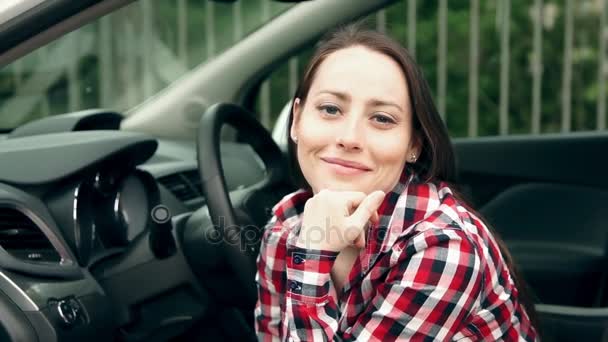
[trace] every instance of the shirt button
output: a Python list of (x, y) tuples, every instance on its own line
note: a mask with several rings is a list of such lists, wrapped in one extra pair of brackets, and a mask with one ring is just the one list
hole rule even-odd
[(293, 262), (298, 265), (303, 263), (304, 262), (303, 258), (298, 255), (295, 255), (293, 259)]
[(290, 282), (289, 286), (292, 291), (295, 291), (300, 289), (300, 287), (297, 282), (293, 281), (290, 281)]

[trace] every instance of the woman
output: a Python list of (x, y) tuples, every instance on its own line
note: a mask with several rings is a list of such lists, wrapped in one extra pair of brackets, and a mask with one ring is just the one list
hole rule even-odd
[(454, 174), (454, 153), (446, 130), (433, 104), (429, 89), (418, 67), (400, 45), (382, 34), (349, 26), (334, 33), (318, 48), (294, 97), (289, 124), (289, 153), (302, 189), (285, 197), (274, 209), (274, 215), (264, 235), (258, 265), (259, 300), (256, 309), (256, 327), (261, 340), (519, 340), (534, 341), (536, 334), (522, 301), (510, 260), (477, 214), (469, 208), (448, 185)]

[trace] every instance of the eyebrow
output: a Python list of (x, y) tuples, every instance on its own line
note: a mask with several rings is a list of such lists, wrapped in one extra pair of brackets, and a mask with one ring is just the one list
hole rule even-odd
[[(403, 112), (403, 108), (396, 103), (389, 101), (377, 99), (372, 99), (367, 103), (373, 106), (391, 106), (396, 108), (400, 111)], [(341, 100), (348, 100), (352, 97), (346, 93), (337, 91), (329, 90), (322, 90), (317, 93), (317, 95), (324, 94), (329, 94), (334, 96), (340, 99)]]

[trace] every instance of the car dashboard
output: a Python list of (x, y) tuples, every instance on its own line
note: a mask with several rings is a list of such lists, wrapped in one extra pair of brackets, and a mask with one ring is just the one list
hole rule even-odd
[[(0, 301), (1, 315), (5, 323), (0, 324), (0, 340), (80, 340), (103, 341), (115, 339), (118, 328), (124, 340), (139, 340), (166, 324), (173, 326), (185, 316), (199, 316), (205, 309), (205, 301), (199, 300), (202, 292), (178, 247), (177, 257), (160, 258), (150, 253), (148, 246), (151, 227), (158, 223), (153, 214), (155, 208), (162, 206), (174, 224), (206, 204), (201, 190), (194, 146), (190, 143), (158, 140), (142, 134), (112, 130), (61, 132), (11, 138), (0, 141), (0, 263)], [(228, 142), (221, 148), (228, 189), (235, 190), (252, 185), (264, 177), (263, 166), (247, 146)], [(185, 303), (197, 303), (191, 309), (167, 309), (167, 303), (153, 305), (166, 305), (161, 316), (148, 309), (134, 312), (133, 308), (160, 296), (165, 302), (178, 298)], [(191, 301), (193, 290), (199, 299)], [(184, 326), (192, 322), (185, 318)]]

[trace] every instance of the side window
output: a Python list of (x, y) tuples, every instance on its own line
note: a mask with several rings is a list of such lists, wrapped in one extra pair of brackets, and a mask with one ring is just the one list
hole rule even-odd
[[(394, 37), (414, 56), (421, 67), (433, 93), (434, 99), (452, 137), (463, 137), (558, 133), (606, 129), (606, 79), (607, 73), (606, 34), (606, 8), (601, 1), (580, 1), (574, 2), (544, 1), (541, 7), (536, 7), (536, 2), (523, 0), (501, 1), (432, 1), (398, 0), (389, 6), (368, 16), (369, 25)], [(255, 108), (265, 126), (271, 128), (284, 105), (291, 97), (310, 55), (309, 50), (287, 60), (273, 71), (262, 85), (255, 98)], [(567, 8), (569, 2), (573, 8)]]
[(282, 110), (285, 106), (292, 98), (313, 52), (314, 46), (309, 46), (283, 62), (262, 82), (259, 88), (254, 90), (257, 94), (254, 99), (254, 112), (258, 115), (260, 122), (267, 128), (272, 130)]

